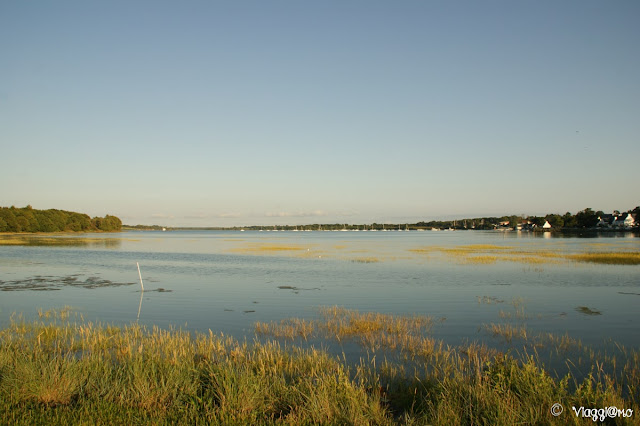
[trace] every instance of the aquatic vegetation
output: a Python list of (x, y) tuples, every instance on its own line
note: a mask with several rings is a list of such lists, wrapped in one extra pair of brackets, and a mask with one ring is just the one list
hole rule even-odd
[(599, 311), (585, 306), (580, 306), (575, 308), (576, 311), (583, 314), (592, 316), (595, 315), (599, 315), (603, 314)]
[(310, 336), (316, 331), (316, 323), (309, 320), (294, 318), (282, 320), (276, 323), (270, 323), (256, 322), (254, 326), (254, 330), (257, 335), (264, 335), (282, 338), (293, 339), (297, 337), (300, 337), (306, 340)]
[(458, 246), (449, 250), (456, 251), (467, 251), (471, 252), (488, 251), (492, 251), (499, 250), (497, 251), (506, 250), (511, 250), (514, 248), (511, 246), (502, 246), (491, 244), (472, 244), (470, 245), (464, 245)]
[(618, 294), (631, 295), (636, 295), (640, 296), (640, 293), (632, 292), (623, 292), (619, 291)]
[(40, 319), (44, 318), (49, 319), (51, 318), (64, 320), (68, 319), (73, 310), (70, 306), (66, 306), (60, 309), (50, 309), (46, 311), (42, 311), (42, 309), (38, 309), (38, 315)]
[(409, 355), (432, 352), (434, 343), (431, 339), (425, 339), (426, 335), (436, 323), (444, 321), (444, 319), (435, 319), (431, 317), (418, 315), (412, 316), (402, 316), (370, 312), (361, 312), (334, 306), (332, 307), (319, 307), (319, 312), (321, 319), (312, 321), (289, 319), (274, 323), (255, 323), (255, 332), (260, 335), (292, 339), (301, 336), (305, 339), (310, 338), (334, 339), (339, 342), (349, 340), (354, 340), (361, 345), (373, 350), (381, 348), (385, 349), (398, 350)]
[(0, 234), (0, 246), (41, 246), (72, 247), (100, 247), (115, 248), (120, 247), (122, 240), (119, 238), (82, 237), (66, 234), (54, 235), (56, 234)]
[(489, 304), (502, 303), (505, 301), (494, 296), (477, 296), (477, 300), (479, 304)]
[(240, 247), (231, 249), (231, 251), (239, 253), (259, 253), (278, 252), (297, 251), (306, 250), (309, 248), (305, 246), (293, 245), (286, 245), (263, 243), (254, 243), (256, 244), (251, 244), (244, 247)]
[(499, 258), (496, 256), (491, 256), (485, 255), (483, 256), (470, 256), (465, 258), (464, 261), (469, 263), (480, 264), (491, 264), (496, 263)]
[(319, 290), (321, 289), (316, 287), (314, 288), (302, 288), (295, 286), (286, 285), (282, 285), (277, 287), (278, 289), (285, 290), (291, 290), (296, 294), (300, 291), (306, 291)]
[(491, 333), (495, 336), (499, 336), (503, 338), (508, 342), (510, 342), (514, 339), (518, 339), (527, 340), (527, 331), (526, 326), (522, 325), (500, 324), (495, 324), (483, 324), (482, 327), (485, 330)]
[(529, 318), (529, 316), (524, 313), (524, 309), (518, 309), (514, 312), (500, 310), (498, 314), (501, 319), (506, 319), (510, 320), (514, 319), (519, 320), (525, 320)]
[(423, 247), (421, 248), (416, 248), (408, 249), (409, 252), (421, 254), (427, 254), (438, 251), (438, 249), (433, 247)]
[[(560, 402), (565, 406), (614, 406), (640, 410), (640, 352), (617, 345), (607, 354), (584, 351), (588, 367), (584, 375), (553, 375), (538, 355), (524, 353), (517, 357), (474, 342), (451, 348), (432, 338), (413, 335), (414, 359), (421, 361), (410, 367), (406, 362), (370, 357), (351, 362), (313, 347), (285, 346), (273, 340), (246, 342), (211, 332), (193, 334), (177, 329), (146, 328), (136, 325), (117, 327), (69, 320), (69, 316), (53, 312), (37, 321), (26, 322), (18, 318), (0, 332), (0, 373), (0, 408), (5, 423), (68, 424), (107, 422), (117, 424), (139, 423), (148, 424), (437, 424), (548, 424), (577, 421), (567, 412), (557, 419), (549, 412), (553, 403)], [(323, 308), (323, 321), (293, 319), (278, 324), (263, 324), (266, 336), (289, 325), (298, 338), (308, 339), (324, 321), (351, 338), (357, 334), (398, 335), (425, 327), (424, 317), (397, 318), (386, 314), (362, 313), (337, 307)], [(548, 340), (575, 351), (577, 343), (567, 337), (548, 336)], [(617, 418), (617, 424), (634, 424), (635, 418)], [(581, 363), (569, 358), (568, 365), (583, 368)]]
[(600, 253), (585, 253), (581, 254), (567, 255), (567, 258), (574, 261), (581, 262), (602, 264), (621, 265), (640, 265), (640, 252), (602, 252)]
[(375, 257), (357, 257), (359, 258), (355, 258), (351, 259), (352, 262), (357, 263), (377, 263), (381, 261), (379, 258)]
[[(466, 264), (493, 264), (497, 262), (514, 262), (538, 265), (571, 261), (576, 262), (618, 265), (640, 265), (640, 252), (618, 251), (613, 252), (583, 253), (562, 253), (559, 248), (555, 250), (544, 249), (540, 250), (527, 250), (519, 249), (509, 246), (502, 246), (478, 244), (476, 245), (466, 245), (451, 247), (442, 247), (436, 246), (413, 248), (407, 251), (420, 255), (441, 254), (459, 263)], [(603, 242), (602, 246), (607, 246)]]
[(75, 275), (61, 277), (49, 276), (42, 276), (38, 275), (33, 277), (19, 280), (4, 281), (0, 280), (0, 291), (53, 291), (62, 289), (64, 287), (82, 287), (88, 289), (93, 289), (105, 287), (114, 287), (135, 285), (135, 282), (116, 282), (98, 277), (92, 276), (82, 279), (77, 274)]

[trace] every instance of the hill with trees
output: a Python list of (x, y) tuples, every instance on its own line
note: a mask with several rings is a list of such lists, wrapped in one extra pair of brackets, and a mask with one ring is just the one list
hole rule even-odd
[(33, 209), (30, 205), (23, 208), (9, 207), (0, 207), (0, 232), (27, 232), (31, 233), (44, 232), (111, 232), (120, 231), (122, 227), (122, 222), (118, 217), (107, 215), (104, 217), (96, 217), (92, 218), (86, 214), (55, 209), (41, 210)]

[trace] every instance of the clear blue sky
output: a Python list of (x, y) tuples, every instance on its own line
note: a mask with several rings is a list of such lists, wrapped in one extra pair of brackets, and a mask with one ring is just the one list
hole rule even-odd
[(629, 209), (639, 205), (638, 176), (640, 147), (640, 4), (637, 0), (449, 1), (94, 1), (5, 1), (0, 2), (0, 204), (81, 211), (93, 215), (115, 214), (128, 224), (215, 226), (269, 224), (395, 222), (447, 217), (576, 212), (586, 207), (606, 210)]

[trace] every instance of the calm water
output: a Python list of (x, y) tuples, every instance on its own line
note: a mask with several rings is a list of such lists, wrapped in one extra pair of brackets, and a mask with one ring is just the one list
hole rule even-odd
[[(490, 256), (503, 249), (522, 257), (523, 252), (577, 253), (607, 251), (640, 251), (640, 239), (631, 236), (592, 238), (545, 238), (528, 234), (473, 231), (435, 232), (242, 232), (185, 231), (181, 232), (129, 232), (105, 235), (80, 235), (72, 238), (91, 238), (81, 246), (2, 246), (0, 250), (0, 326), (8, 322), (13, 311), (35, 318), (38, 310), (71, 306), (89, 320), (118, 324), (139, 323), (164, 327), (174, 326), (201, 331), (211, 330), (240, 336), (253, 334), (253, 322), (277, 320), (294, 316), (314, 319), (317, 306), (337, 305), (360, 310), (402, 314), (424, 314), (446, 319), (433, 330), (435, 335), (453, 344), (467, 340), (491, 341), (491, 336), (479, 328), (483, 324), (506, 322), (499, 312), (515, 312), (517, 306), (524, 306), (527, 318), (518, 320), (532, 330), (549, 331), (569, 335), (595, 345), (610, 337), (628, 346), (640, 347), (640, 266), (615, 266), (559, 261), (500, 261), (485, 263), (472, 262), (456, 253), (464, 246), (486, 247)], [(136, 261), (140, 264), (146, 292), (141, 294)]]

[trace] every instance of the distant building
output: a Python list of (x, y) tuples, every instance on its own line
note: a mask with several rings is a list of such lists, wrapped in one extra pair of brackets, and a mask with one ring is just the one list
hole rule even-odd
[(631, 213), (627, 213), (616, 217), (612, 223), (611, 226), (613, 228), (621, 228), (628, 229), (632, 228), (635, 224), (635, 220)]
[(611, 227), (611, 225), (615, 218), (613, 215), (609, 214), (605, 214), (605, 215), (598, 217), (598, 222), (595, 227), (607, 228)]
[(608, 214), (602, 216), (598, 218), (599, 220), (595, 227), (604, 228), (629, 229), (636, 225), (636, 218), (630, 213), (622, 213), (624, 214), (612, 215)]
[(552, 227), (549, 222), (545, 220), (545, 222), (542, 226), (543, 229), (551, 229)]

